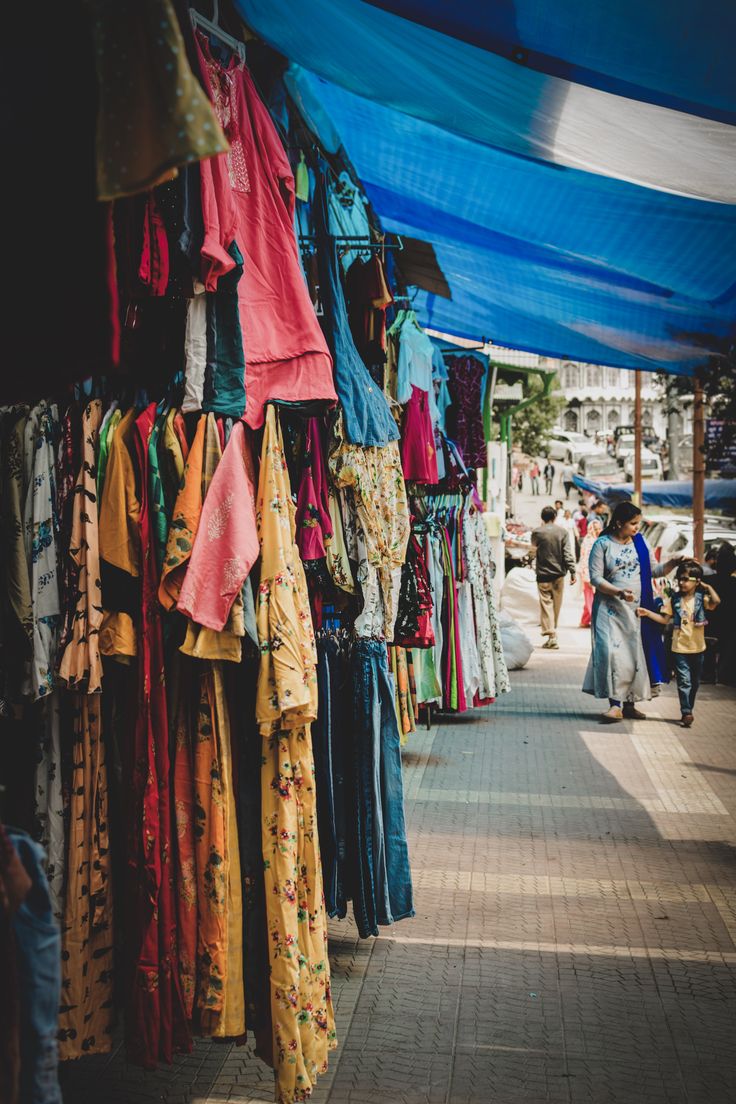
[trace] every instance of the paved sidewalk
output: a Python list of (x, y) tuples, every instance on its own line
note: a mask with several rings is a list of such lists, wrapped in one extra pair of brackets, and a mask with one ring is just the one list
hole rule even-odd
[[(558, 654), (535, 650), (527, 669), (512, 674), (513, 692), (493, 707), (450, 719), (411, 737), (405, 755), (408, 818), (417, 915), (370, 942), (359, 942), (350, 923), (331, 925), (331, 946), (340, 1046), (313, 1100), (323, 1104), (734, 1104), (736, 1088), (736, 693), (707, 685), (700, 693), (693, 730), (680, 729), (674, 690), (647, 705), (648, 719), (608, 728), (597, 723), (598, 704), (578, 691), (589, 647), (587, 631), (566, 627)], [(248, 1050), (200, 1041), (194, 1055), (153, 1076), (126, 1067), (121, 1053), (77, 1067), (67, 1085), (65, 1103), (166, 1101), (170, 1104), (271, 1101), (273, 1078)]]

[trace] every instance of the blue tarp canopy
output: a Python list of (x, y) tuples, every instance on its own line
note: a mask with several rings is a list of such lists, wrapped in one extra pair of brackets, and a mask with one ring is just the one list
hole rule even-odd
[[(680, 508), (689, 509), (693, 504), (693, 486), (691, 481), (643, 481), (642, 486), (642, 499), (644, 505), (656, 506), (676, 509)], [(706, 479), (705, 484), (705, 508), (729, 511), (736, 509), (736, 479)], [(610, 503), (633, 497), (634, 491), (633, 484), (604, 484), (575, 474), (574, 482), (578, 487)]]
[(445, 332), (562, 358), (689, 374), (710, 355), (724, 353), (736, 335), (736, 70), (730, 56), (736, 30), (736, 7), (685, 0), (578, 4), (527, 0), (489, 4), (419, 2), (371, 4), (355, 0), (235, 0), (255, 32), (291, 60), (286, 84), (322, 144), (333, 153), (342, 143), (385, 229), (431, 242), (451, 291), (451, 300), (417, 292), (416, 305), (422, 322)]

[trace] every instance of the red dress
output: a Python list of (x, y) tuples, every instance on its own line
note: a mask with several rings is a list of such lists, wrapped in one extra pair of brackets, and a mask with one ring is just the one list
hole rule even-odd
[(169, 754), (169, 735), (160, 608), (158, 602), (158, 576), (151, 524), (149, 480), (159, 478), (149, 463), (149, 442), (156, 415), (156, 404), (151, 404), (136, 420), (136, 449), (140, 480), (140, 539), (142, 570), (142, 613), (138, 643), (139, 667), (139, 697), (132, 748), (132, 780), (134, 799), (130, 826), (129, 881), (130, 934), (134, 957), (126, 1019), (126, 1035), (129, 1058), (147, 1068), (155, 1068), (159, 1059), (170, 1063), (176, 1050), (191, 1050), (191, 1039), (185, 1013), (178, 972), (177, 933), (172, 856)]
[[(221, 227), (211, 235), (204, 267), (211, 283), (216, 276), (217, 260), (228, 247), (233, 200), (235, 211), (234, 235), (244, 258), (244, 273), (238, 285), (241, 326), (244, 337), (246, 368), (246, 423), (255, 429), (263, 425), (265, 402), (279, 398), (292, 402), (337, 399), (332, 376), (332, 361), (302, 274), (294, 226), (295, 189), (291, 167), (269, 113), (259, 97), (249, 73), (237, 65), (237, 58), (226, 68), (213, 57), (203, 36), (195, 35), (202, 73), (220, 122), (230, 142), (231, 151), (218, 157), (217, 171), (202, 173), (203, 209), (208, 213), (208, 227)], [(219, 221), (213, 214), (213, 203), (221, 213)]]

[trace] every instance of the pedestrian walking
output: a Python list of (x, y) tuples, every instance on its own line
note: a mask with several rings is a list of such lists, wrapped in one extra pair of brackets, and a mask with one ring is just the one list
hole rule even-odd
[(592, 505), (590, 513), (598, 517), (604, 527), (608, 525), (610, 514), (610, 510), (607, 504), (602, 499), (596, 499)]
[(713, 587), (703, 581), (703, 567), (694, 560), (686, 560), (679, 565), (676, 573), (677, 591), (664, 600), (660, 613), (642, 607), (636, 608), (637, 615), (664, 626), (673, 620), (672, 656), (680, 704), (682, 726), (690, 728), (694, 719), (694, 703), (701, 681), (706, 645), (705, 638), (706, 612), (714, 610), (721, 600)]
[(711, 582), (722, 601), (710, 627), (717, 642), (717, 679), (720, 684), (736, 686), (736, 632), (733, 627), (736, 622), (736, 548), (726, 540), (719, 548), (716, 564), (716, 575)]
[(539, 482), (540, 476), (540, 468), (538, 462), (535, 460), (530, 469), (531, 490), (533, 495), (539, 495), (540, 491), (540, 486)]
[(588, 509), (583, 505), (579, 505), (578, 509), (573, 512), (573, 516), (577, 529), (579, 537), (581, 541), (586, 536), (587, 530)]
[(640, 621), (635, 613), (638, 607), (655, 609), (651, 580), (668, 574), (680, 560), (680, 555), (662, 564), (656, 562), (638, 529), (641, 519), (641, 510), (628, 500), (617, 505), (608, 524), (594, 544), (589, 554), (589, 579), (595, 591), (591, 619), (591, 655), (582, 688), (583, 692), (609, 700), (609, 710), (600, 718), (607, 723), (625, 719), (645, 719), (645, 714), (636, 709), (635, 702), (652, 698), (652, 685), (666, 681), (664, 650), (661, 636), (648, 620)]
[(532, 532), (531, 539), (539, 598), (541, 632), (546, 638), (543, 648), (558, 649), (557, 628), (563, 598), (565, 574), (569, 573), (571, 584), (576, 582), (575, 565), (567, 531), (556, 523), (556, 509), (547, 505), (541, 512), (542, 525)]
[(580, 543), (576, 524), (571, 511), (568, 509), (564, 509), (562, 519), (558, 519), (557, 523), (567, 531), (571, 549), (575, 562), (578, 560), (580, 552)]
[(574, 484), (573, 478), (577, 469), (569, 462), (562, 466), (561, 477), (564, 489), (565, 499), (569, 499), (571, 495)]
[(583, 589), (584, 604), (580, 624), (580, 628), (590, 628), (591, 624), (592, 605), (595, 592), (590, 580), (589, 567), (589, 556), (593, 545), (602, 531), (602, 525), (599, 519), (594, 517), (589, 524), (585, 535), (582, 541), (578, 567)]
[(555, 467), (551, 462), (549, 458), (547, 458), (543, 471), (543, 475), (545, 480), (545, 491), (548, 495), (552, 493), (554, 476), (556, 471)]

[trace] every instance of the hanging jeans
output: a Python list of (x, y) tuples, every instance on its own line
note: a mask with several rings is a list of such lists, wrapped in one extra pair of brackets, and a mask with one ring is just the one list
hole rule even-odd
[(386, 645), (377, 640), (358, 640), (353, 649), (354, 766), (356, 831), (355, 838), (357, 849), (353, 898), (355, 916), (360, 936), (378, 935), (378, 925), (386, 925), (414, 915), (411, 878), (405, 829), (399, 734), (394, 704), (394, 688), (388, 672)]
[(8, 828), (7, 833), (32, 881), (31, 889), (12, 919), (17, 953), (20, 1002), (21, 1075), (20, 1098), (22, 1104), (61, 1104), (62, 1098), (57, 1076), (58, 1062), (57, 1028), (61, 989), (61, 937), (59, 925), (53, 915), (49, 888), (44, 869), (45, 853), (26, 833)]
[(346, 793), (346, 735), (350, 730), (350, 708), (351, 696), (345, 650), (335, 638), (324, 636), (317, 640), (319, 700), (319, 715), (311, 727), (317, 787), (317, 813), (326, 910), (330, 917), (344, 918), (347, 911), (345, 876), (347, 860)]

